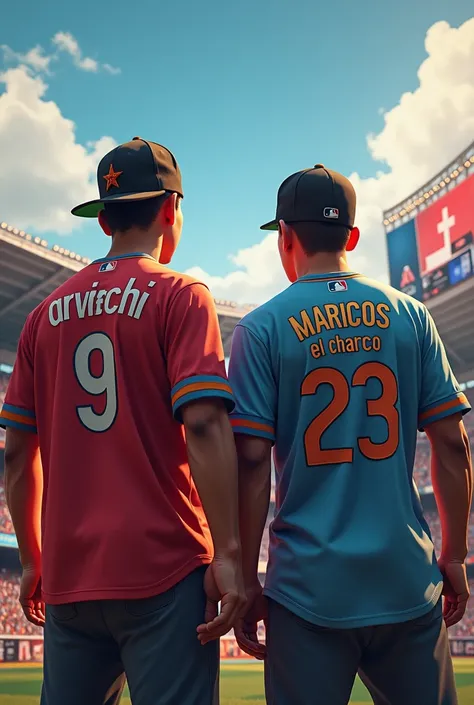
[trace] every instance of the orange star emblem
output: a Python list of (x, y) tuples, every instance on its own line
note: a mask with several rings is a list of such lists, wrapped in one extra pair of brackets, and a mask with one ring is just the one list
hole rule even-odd
[(109, 170), (108, 174), (107, 174), (102, 177), (107, 181), (106, 190), (107, 191), (113, 186), (119, 188), (119, 184), (117, 180), (119, 176), (124, 172), (122, 171), (115, 172), (114, 169), (113, 164), (110, 164)]

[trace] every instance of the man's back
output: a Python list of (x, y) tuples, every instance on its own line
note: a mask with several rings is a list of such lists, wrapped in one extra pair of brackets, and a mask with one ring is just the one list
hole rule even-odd
[(146, 597), (163, 591), (212, 558), (212, 544), (205, 516), (190, 474), (179, 411), (181, 405), (208, 393), (230, 400), (217, 321), (209, 292), (203, 285), (163, 267), (151, 257), (139, 254), (94, 262), (63, 285), (29, 316), (20, 344), (17, 371), (2, 414), (18, 415), (19, 421), (37, 425), (44, 470), (43, 555), (43, 589), (46, 601), (52, 604), (81, 600)]
[[(304, 276), (280, 295), (247, 316), (237, 328), (231, 362), (231, 380), (238, 403), (232, 422), (236, 430), (275, 439), (275, 463), (277, 474), (277, 514), (271, 528), (271, 544), (266, 593), (303, 618), (321, 625), (347, 628), (409, 620), (428, 611), (437, 601), (443, 586), (412, 475), (418, 427), (469, 406), (453, 378), (433, 324), (424, 306), (392, 289), (352, 273)], [(248, 385), (239, 379), (239, 359), (248, 359), (251, 346), (251, 362), (257, 383)], [(259, 389), (252, 399), (239, 389)], [(241, 375), (250, 374), (247, 365)]]

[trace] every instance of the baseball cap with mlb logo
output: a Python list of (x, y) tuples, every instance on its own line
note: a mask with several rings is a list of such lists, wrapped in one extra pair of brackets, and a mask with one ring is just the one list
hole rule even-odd
[(313, 168), (302, 170), (288, 177), (281, 185), (278, 192), (276, 218), (262, 226), (261, 230), (278, 230), (278, 224), (281, 219), (289, 224), (300, 222), (313, 222), (332, 223), (352, 229), (354, 225), (356, 206), (356, 196), (353, 186), (347, 178), (336, 172), (328, 169), (323, 164), (316, 164)]

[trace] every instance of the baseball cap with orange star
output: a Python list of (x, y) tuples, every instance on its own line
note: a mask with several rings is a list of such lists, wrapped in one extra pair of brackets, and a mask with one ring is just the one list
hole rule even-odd
[(162, 195), (167, 192), (176, 192), (183, 198), (183, 193), (180, 169), (174, 156), (167, 148), (154, 142), (150, 142), (139, 137), (134, 137), (132, 141), (118, 146), (103, 157), (98, 166), (97, 175), (99, 194), (99, 198), (79, 205), (72, 209), (72, 214), (81, 217), (97, 217), (99, 212), (103, 209), (105, 203), (119, 201), (136, 201), (149, 199)]

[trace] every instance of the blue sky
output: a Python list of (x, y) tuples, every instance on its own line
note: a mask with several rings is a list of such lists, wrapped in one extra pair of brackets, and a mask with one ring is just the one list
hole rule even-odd
[[(374, 0), (338, 0), (323, 4), (308, 0), (243, 0), (239, 3), (206, 2), (159, 3), (151, 0), (69, 3), (57, 0), (41, 3), (27, 2), (11, 3), (1, 22), (0, 42), (23, 54), (37, 44), (51, 51), (51, 39), (59, 30), (73, 33), (84, 55), (121, 69), (120, 74), (78, 70), (64, 53), (51, 67), (52, 75), (43, 77), (48, 87), (44, 99), (55, 102), (64, 117), (74, 121), (76, 142), (84, 146), (106, 135), (121, 143), (137, 135), (166, 144), (176, 154), (184, 176), (185, 233), (173, 265), (180, 270), (198, 266), (210, 275), (223, 277), (236, 267), (228, 256), (263, 240), (258, 226), (274, 215), (276, 187), (292, 171), (320, 162), (349, 175), (356, 171), (362, 178), (374, 176), (378, 170), (389, 171), (391, 166), (374, 160), (367, 147), (366, 135), (383, 131), (383, 113), (397, 105), (403, 93), (417, 89), (417, 69), (426, 57), (424, 39), (429, 26), (443, 19), (456, 28), (473, 15), (472, 0), (386, 3)], [(46, 231), (47, 239), (91, 257), (102, 255), (107, 245), (95, 223), (87, 223), (67, 237)]]

